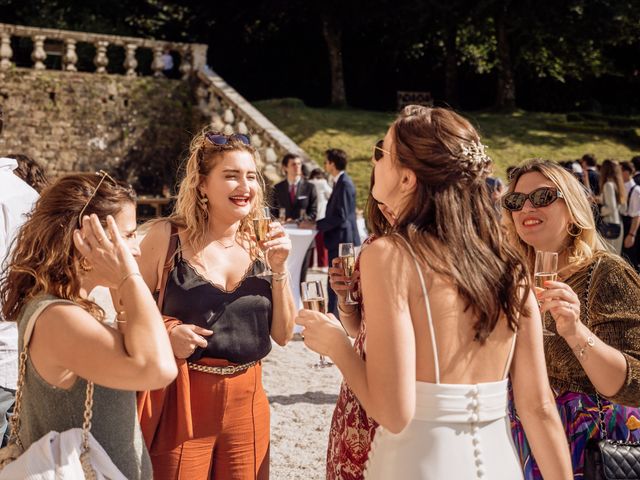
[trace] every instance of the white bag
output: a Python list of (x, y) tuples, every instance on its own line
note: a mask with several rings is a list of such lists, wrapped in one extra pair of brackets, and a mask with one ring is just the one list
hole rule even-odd
[(24, 385), (28, 347), (37, 316), (51, 304), (47, 302), (35, 311), (28, 321), (25, 331), (22, 351), (19, 362), (19, 374), (14, 412), (10, 419), (11, 433), (8, 445), (0, 450), (0, 480), (77, 480), (81, 479), (94, 480), (126, 480), (126, 478), (113, 463), (105, 451), (90, 432), (92, 414), (94, 382), (87, 382), (83, 426), (62, 432), (51, 431), (34, 443), (25, 452), (19, 438), (21, 402)]

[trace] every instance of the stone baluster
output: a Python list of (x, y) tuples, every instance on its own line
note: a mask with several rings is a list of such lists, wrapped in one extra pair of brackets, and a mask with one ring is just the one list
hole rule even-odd
[(0, 39), (0, 70), (6, 70), (10, 68), (12, 64), (11, 60), (13, 53), (11, 46), (11, 36), (7, 33), (2, 33)]
[(278, 158), (273, 144), (270, 140), (266, 146), (264, 156), (265, 163), (269, 164), (273, 164), (277, 162)]
[(47, 68), (43, 63), (47, 56), (47, 55), (44, 49), (44, 42), (47, 36), (41, 35), (37, 35), (33, 36), (34, 48), (31, 55), (31, 58), (34, 63), (34, 70), (43, 70)]
[(109, 42), (105, 41), (97, 41), (95, 47), (96, 45), (96, 55), (94, 59), (94, 64), (96, 67), (96, 73), (107, 73), (106, 68), (108, 64), (108, 58), (106, 54)]
[(76, 65), (78, 58), (76, 51), (76, 40), (72, 39), (65, 39), (65, 53), (62, 60), (63, 62), (63, 68), (64, 70), (73, 72), (77, 71)]
[(163, 45), (156, 45), (153, 49), (153, 59), (151, 67), (154, 72), (154, 77), (163, 77), (164, 62), (162, 58), (163, 52)]
[(192, 70), (191, 59), (191, 52), (189, 46), (185, 46), (180, 49), (181, 58), (179, 70), (182, 75), (182, 79), (184, 80), (188, 79), (190, 74)]
[(224, 111), (222, 118), (224, 123), (223, 133), (227, 135), (231, 135), (231, 134), (235, 133), (234, 127), (235, 117), (231, 106), (227, 106)]
[(262, 142), (261, 135), (257, 133), (255, 133), (250, 136), (250, 141), (251, 145), (258, 149), (262, 146)]
[(244, 118), (242, 116), (238, 116), (238, 120), (236, 124), (236, 132), (240, 134), (248, 135), (249, 131)]
[(126, 44), (125, 49), (125, 57), (124, 66), (126, 70), (126, 76), (131, 77), (136, 77), (136, 69), (138, 65), (137, 61), (136, 56), (137, 45), (133, 44)]

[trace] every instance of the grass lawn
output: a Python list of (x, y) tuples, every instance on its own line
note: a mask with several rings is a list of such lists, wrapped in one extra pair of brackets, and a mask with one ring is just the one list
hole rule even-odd
[[(323, 152), (329, 148), (341, 148), (347, 152), (350, 159), (347, 170), (354, 180), (358, 191), (358, 206), (363, 207), (367, 195), (371, 168), (370, 163), (372, 148), (376, 141), (384, 136), (389, 125), (395, 119), (395, 113), (380, 112), (346, 109), (310, 108), (297, 99), (278, 99), (255, 102), (255, 106), (308, 153), (318, 164), (323, 165)], [(633, 155), (640, 154), (640, 147), (629, 143), (616, 136), (568, 132), (547, 125), (564, 121), (564, 114), (535, 113), (519, 111), (512, 114), (481, 112), (464, 112), (479, 130), (485, 144), (489, 147), (488, 152), (495, 162), (497, 174), (503, 176), (507, 166), (515, 165), (528, 158), (539, 157), (561, 161), (579, 158), (585, 153), (594, 153), (600, 161), (609, 158), (628, 161)]]

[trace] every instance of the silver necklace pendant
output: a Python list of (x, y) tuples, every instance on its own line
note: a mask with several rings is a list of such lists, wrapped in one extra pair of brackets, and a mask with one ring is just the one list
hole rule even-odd
[(230, 244), (231, 245), (226, 245), (219, 240), (213, 240), (218, 243), (226, 249), (232, 248), (234, 246), (235, 242), (235, 241)]

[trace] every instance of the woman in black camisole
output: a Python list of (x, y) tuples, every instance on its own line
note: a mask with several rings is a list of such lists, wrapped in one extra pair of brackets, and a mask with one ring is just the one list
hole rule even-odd
[[(295, 310), (286, 264), (292, 243), (278, 222), (271, 223), (268, 240), (260, 245), (256, 243), (251, 221), (264, 206), (262, 180), (256, 166), (258, 154), (245, 135), (225, 135), (207, 131), (194, 138), (186, 168), (186, 175), (180, 186), (175, 211), (166, 221), (159, 221), (152, 226), (142, 244), (141, 271), (149, 287), (158, 291), (172, 235), (178, 239), (166, 283), (162, 305), (162, 314), (175, 319), (165, 322), (176, 359), (186, 359), (188, 367), (188, 392), (181, 402), (165, 402), (161, 420), (172, 425), (187, 425), (186, 429), (174, 427), (175, 435), (165, 434), (172, 429), (158, 428), (164, 437), (148, 439), (156, 479), (267, 479), (269, 475), (269, 405), (262, 386), (261, 361), (271, 350), (271, 339), (284, 346), (292, 336)], [(265, 250), (273, 275), (268, 277), (256, 275), (265, 269), (261, 252)]]

